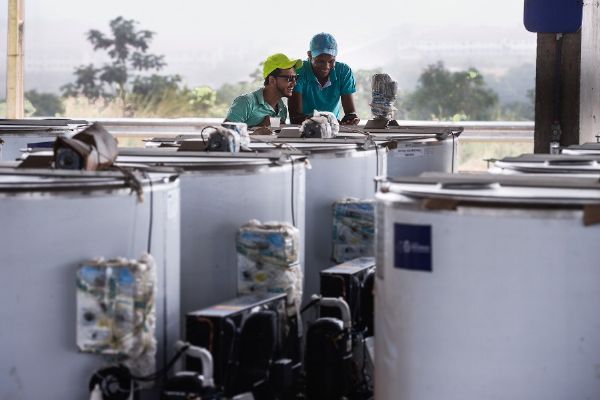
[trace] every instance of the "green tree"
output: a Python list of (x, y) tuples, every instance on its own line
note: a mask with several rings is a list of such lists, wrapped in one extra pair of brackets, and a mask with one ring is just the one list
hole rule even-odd
[(45, 117), (52, 117), (59, 116), (64, 113), (64, 106), (59, 96), (49, 93), (40, 93), (35, 90), (30, 90), (25, 93), (25, 98), (31, 102), (31, 104), (35, 110), (31, 115)]
[(428, 66), (421, 74), (415, 91), (405, 97), (402, 106), (406, 109), (408, 117), (412, 119), (431, 120), (489, 120), (493, 118), (495, 108), (498, 102), (498, 97), (495, 92), (487, 87), (483, 77), (476, 68), (470, 68), (465, 71), (451, 72), (445, 68), (441, 61), (436, 64)]
[(195, 111), (203, 115), (207, 114), (211, 108), (216, 105), (216, 100), (217, 96), (216, 92), (212, 88), (205, 86), (197, 87), (192, 90), (190, 94), (190, 104)]
[(74, 72), (76, 82), (65, 85), (61, 88), (65, 96), (75, 96), (82, 95), (93, 101), (101, 98), (108, 100), (117, 98), (121, 100), (125, 112), (132, 105), (127, 105), (128, 96), (134, 92), (138, 97), (146, 97), (167, 89), (171, 89), (179, 84), (180, 80), (179, 76), (162, 76), (158, 75), (144, 76), (140, 73), (152, 71), (159, 71), (166, 66), (163, 56), (148, 53), (149, 45), (155, 34), (148, 30), (138, 30), (136, 21), (119, 16), (110, 22), (110, 34), (105, 34), (97, 30), (90, 30), (87, 34), (87, 40), (92, 44), (94, 51), (105, 51), (111, 61), (99, 67), (90, 64), (77, 67)]

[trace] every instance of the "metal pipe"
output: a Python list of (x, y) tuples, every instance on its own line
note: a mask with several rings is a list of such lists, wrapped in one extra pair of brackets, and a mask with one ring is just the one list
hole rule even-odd
[(177, 352), (185, 346), (189, 346), (185, 351), (185, 355), (196, 358), (200, 360), (202, 364), (202, 373), (204, 380), (205, 385), (209, 387), (214, 387), (213, 374), (213, 359), (211, 353), (207, 350), (203, 348), (191, 345), (187, 343), (181, 341), (177, 341), (176, 346)]

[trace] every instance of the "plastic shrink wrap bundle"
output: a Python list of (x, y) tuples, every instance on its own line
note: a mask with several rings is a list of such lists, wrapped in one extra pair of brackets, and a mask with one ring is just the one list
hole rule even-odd
[(241, 136), (237, 130), (232, 129), (221, 126), (207, 126), (202, 131), (201, 135), (206, 144), (206, 151), (217, 151), (235, 153), (240, 152), (241, 140)]
[(332, 112), (324, 111), (319, 111), (315, 110), (313, 114), (313, 117), (323, 117), (327, 118), (328, 123), (330, 124), (332, 136), (336, 136), (338, 134), (339, 130), (339, 122), (336, 117)]
[(134, 374), (145, 375), (155, 371), (156, 339), (155, 335), (156, 313), (155, 305), (156, 287), (156, 274), (153, 257), (145, 255), (139, 261), (122, 259), (106, 260), (98, 259), (83, 263), (77, 271), (77, 344), (80, 351), (106, 355), (119, 358), (131, 369)]
[(363, 200), (352, 198), (347, 198), (333, 203), (332, 259), (337, 263), (341, 263), (359, 257), (372, 257), (374, 253), (375, 214), (374, 213), (375, 202), (372, 200)]
[(240, 146), (244, 146), (246, 147), (250, 145), (250, 138), (246, 123), (236, 122), (225, 122), (220, 125), (223, 127), (237, 132), (240, 138)]
[[(334, 136), (331, 124), (327, 116), (323, 116), (316, 114), (319, 112), (315, 112), (314, 116), (304, 121), (301, 125), (299, 129), (302, 137), (309, 138), (330, 138)], [(339, 124), (338, 129), (339, 131)]]
[(370, 105), (372, 113), (374, 119), (384, 119), (389, 120), (393, 118), (393, 113), (396, 109), (393, 105), (397, 95), (398, 85), (388, 74), (374, 74), (372, 78), (372, 101)]
[(288, 313), (292, 315), (298, 312), (302, 297), (303, 275), (299, 260), (299, 230), (288, 223), (273, 222), (262, 224), (257, 220), (253, 220), (239, 228), (236, 239), (236, 246), (238, 257), (238, 294), (242, 295), (260, 292), (287, 293)]

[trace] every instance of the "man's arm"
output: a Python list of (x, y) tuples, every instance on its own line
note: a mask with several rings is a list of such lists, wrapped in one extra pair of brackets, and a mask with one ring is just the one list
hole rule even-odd
[(292, 96), (288, 99), (288, 105), (290, 120), (291, 124), (301, 124), (307, 117), (303, 114), (302, 99), (302, 94), (299, 92), (293, 92)]
[(341, 99), (342, 107), (344, 111), (344, 116), (340, 122), (344, 125), (357, 125), (360, 121), (356, 113), (352, 93), (349, 94), (341, 95)]

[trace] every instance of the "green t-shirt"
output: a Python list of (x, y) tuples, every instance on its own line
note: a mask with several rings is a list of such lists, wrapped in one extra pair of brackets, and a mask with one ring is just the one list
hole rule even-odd
[(314, 73), (310, 61), (304, 60), (302, 69), (298, 70), (299, 79), (293, 91), (302, 94), (302, 100), (303, 114), (310, 115), (314, 110), (331, 112), (340, 120), (341, 101), (340, 97), (347, 94), (356, 93), (356, 88), (355, 79), (352, 70), (347, 64), (340, 62), (336, 62), (334, 69), (330, 72), (329, 81), (322, 87)]
[(280, 117), (281, 123), (285, 123), (287, 116), (287, 109), (281, 98), (278, 104), (278, 112), (275, 111), (271, 105), (265, 102), (263, 94), (263, 87), (253, 92), (238, 96), (233, 102), (227, 114), (226, 120), (232, 122), (241, 122), (246, 123), (250, 128), (258, 125), (263, 121), (266, 116), (273, 117)]

